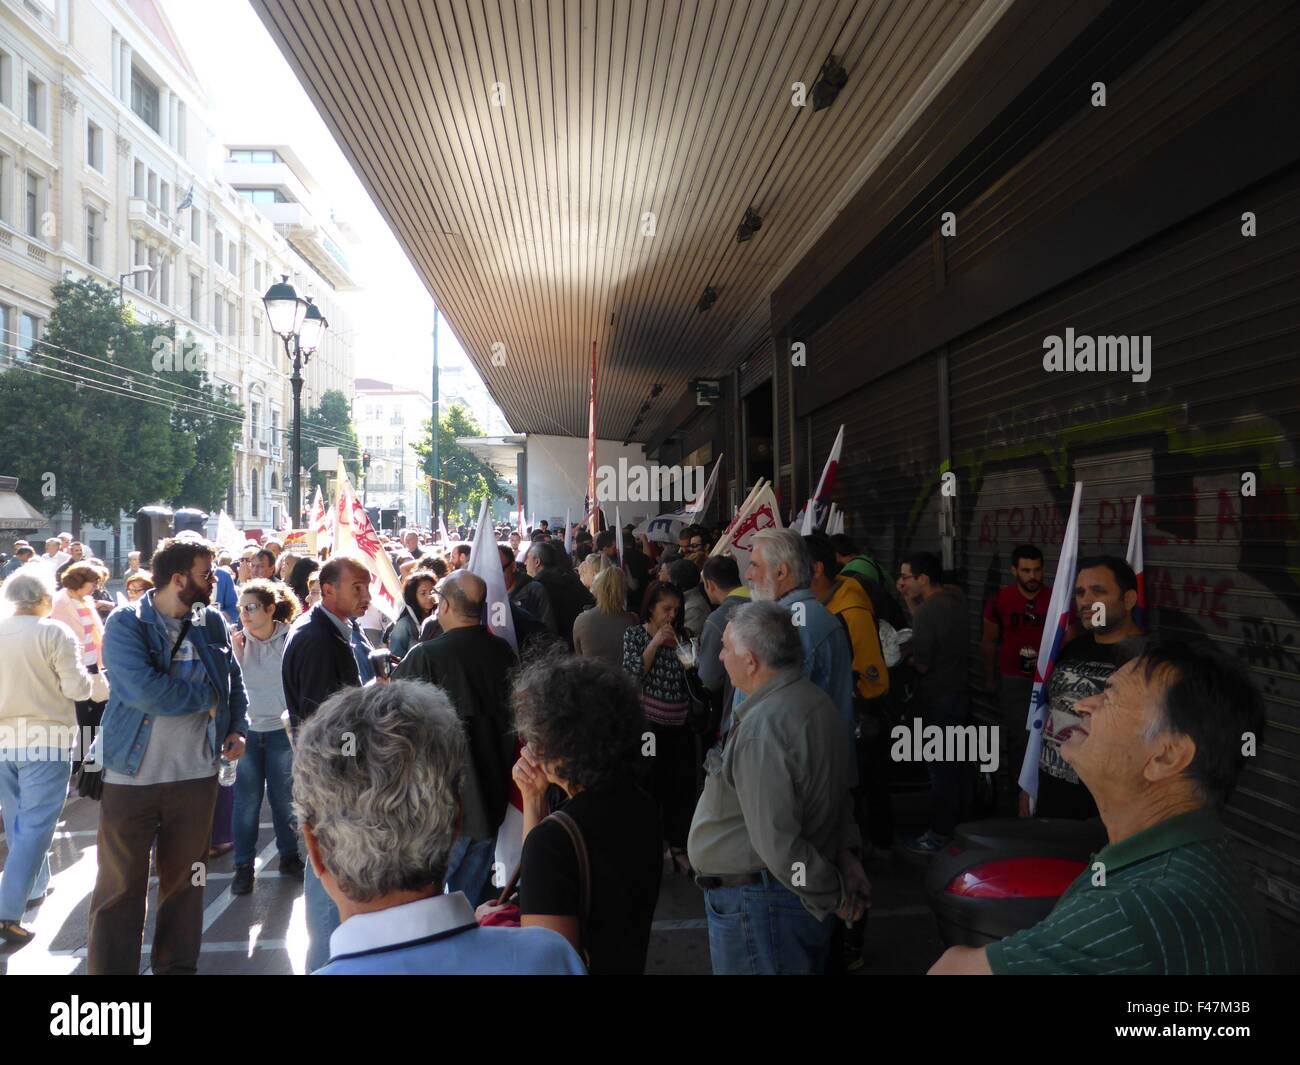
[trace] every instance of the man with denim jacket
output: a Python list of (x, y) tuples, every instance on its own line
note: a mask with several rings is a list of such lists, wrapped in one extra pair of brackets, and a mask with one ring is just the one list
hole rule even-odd
[(135, 603), (112, 612), (104, 629), (104, 662), (113, 684), (99, 739), (104, 781), (97, 845), (98, 871), (90, 911), (88, 970), (91, 974), (138, 974), (148, 888), (150, 850), (156, 845), (158, 908), (151, 963), (156, 974), (195, 974), (202, 934), (203, 880), (193, 874), (205, 864), (216, 797), (219, 757), (234, 761), (243, 754), (247, 700), (239, 665), (232, 652), (228, 627), (219, 610), (208, 606), (214, 584), (214, 548), (194, 538), (166, 541), (153, 556), (151, 568), (156, 588)]

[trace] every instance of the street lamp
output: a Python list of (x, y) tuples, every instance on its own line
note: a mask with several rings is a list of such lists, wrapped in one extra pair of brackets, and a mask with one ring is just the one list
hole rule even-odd
[(143, 273), (152, 273), (154, 268), (146, 264), (136, 266), (131, 270), (119, 275), (119, 304), (124, 304), (124, 283), (125, 279)]
[(301, 521), (302, 509), (301, 480), (301, 394), (303, 382), (302, 370), (320, 343), (328, 323), (310, 297), (299, 297), (285, 274), (282, 280), (272, 285), (262, 298), (272, 331), (280, 336), (293, 367), (291, 379), (293, 402), (292, 512), (295, 525)]

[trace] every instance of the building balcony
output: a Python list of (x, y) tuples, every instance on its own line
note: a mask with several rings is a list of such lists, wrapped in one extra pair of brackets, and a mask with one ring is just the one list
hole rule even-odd
[(143, 198), (133, 197), (128, 200), (128, 223), (133, 236), (147, 239), (150, 237), (162, 239), (172, 248), (178, 251), (186, 247), (188, 243), (187, 237), (180, 223)]

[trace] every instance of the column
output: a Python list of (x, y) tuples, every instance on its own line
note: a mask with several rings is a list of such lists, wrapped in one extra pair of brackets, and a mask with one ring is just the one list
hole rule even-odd
[[(78, 255), (76, 235), (83, 230), (84, 218), (74, 225), (76, 214), (73, 191), (75, 186), (74, 175), (80, 172), (76, 162), (78, 155), (77, 149), (76, 94), (65, 84), (60, 86), (59, 93), (62, 107), (60, 117), (60, 155), (58, 177), (60, 189), (59, 204), (59, 215), (56, 220), (58, 237), (57, 244), (64, 254)], [(84, 247), (79, 251), (84, 254)]]

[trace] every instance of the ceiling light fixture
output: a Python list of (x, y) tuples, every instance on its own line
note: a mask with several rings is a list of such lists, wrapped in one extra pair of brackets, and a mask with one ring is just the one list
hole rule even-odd
[(820, 111), (831, 106), (847, 82), (849, 74), (832, 53), (827, 58), (811, 91), (814, 112)]
[(747, 208), (743, 218), (736, 231), (736, 243), (747, 243), (762, 226), (762, 218), (751, 208)]

